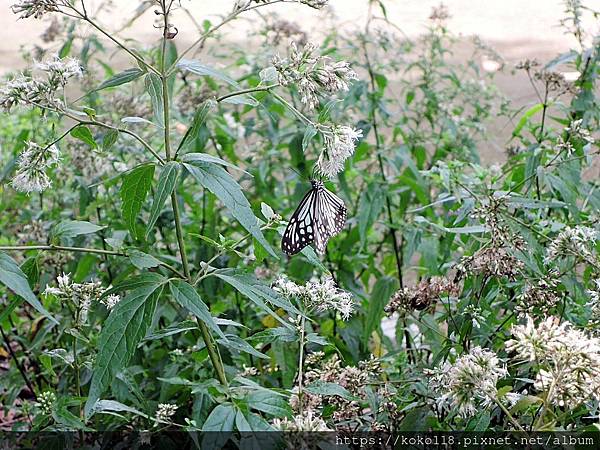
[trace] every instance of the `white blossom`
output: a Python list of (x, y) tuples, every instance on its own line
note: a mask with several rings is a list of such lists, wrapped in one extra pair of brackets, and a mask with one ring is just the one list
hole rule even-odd
[(291, 42), (290, 45), (288, 58), (282, 58), (274, 55), (272, 62), (278, 74), (278, 81), (283, 86), (295, 84), (300, 95), (300, 101), (310, 109), (316, 108), (319, 104), (319, 96), (326, 94), (330, 95), (340, 91), (347, 91), (351, 81), (358, 79), (357, 75), (351, 68), (348, 62), (342, 61), (330, 63), (328, 58), (318, 54), (315, 44), (307, 43), (300, 50), (295, 42)]
[(11, 6), (11, 8), (14, 14), (19, 14), (21, 18), (26, 18), (33, 17), (38, 19), (47, 13), (58, 11), (59, 4), (58, 0), (20, 0)]
[(16, 190), (27, 193), (36, 192), (42, 192), (51, 186), (51, 181), (47, 174), (47, 169), (57, 164), (59, 160), (60, 154), (56, 145), (52, 145), (43, 147), (33, 142), (27, 142), (27, 148), (20, 154), (18, 162), (17, 171), (12, 181), (12, 185)]
[(592, 257), (592, 248), (598, 239), (599, 234), (595, 229), (583, 226), (577, 226), (573, 227), (567, 227), (561, 231), (558, 235), (548, 246), (546, 256), (544, 260), (547, 264), (558, 258), (568, 256), (577, 256), (586, 259)]
[(356, 142), (362, 137), (362, 130), (358, 130), (348, 126), (333, 126), (329, 132), (324, 133), (325, 147), (317, 162), (317, 169), (321, 175), (332, 178), (344, 169), (345, 161), (354, 154)]
[(178, 406), (173, 404), (167, 403), (162, 403), (158, 405), (155, 417), (156, 422), (154, 426), (158, 426), (159, 423), (165, 423), (165, 422), (169, 423), (172, 421), (171, 419), (175, 414), (177, 410)]
[[(103, 294), (107, 291), (102, 286), (100, 282), (74, 283), (70, 278), (70, 274), (64, 274), (57, 276), (57, 287), (48, 286), (44, 292), (45, 295), (54, 295), (62, 300), (74, 302), (73, 303), (77, 309), (77, 318), (80, 323), (86, 323), (89, 310), (93, 302), (101, 302), (105, 304), (106, 299), (102, 299)], [(111, 301), (115, 301), (119, 296), (115, 296)]]
[(274, 289), (286, 298), (291, 298), (295, 297), (301, 299), (308, 308), (313, 308), (317, 311), (322, 312), (330, 310), (337, 311), (344, 320), (348, 320), (354, 311), (355, 305), (352, 295), (348, 292), (342, 290), (337, 287), (334, 280), (330, 277), (326, 277), (321, 281), (310, 281), (303, 286), (299, 285), (284, 277), (281, 277), (274, 282)]
[(506, 347), (509, 352), (515, 353), (515, 360), (536, 362), (538, 371), (533, 388), (540, 392), (545, 392), (548, 400), (556, 406), (574, 408), (587, 401), (600, 399), (600, 339), (588, 335), (581, 330), (575, 328), (567, 321), (561, 322), (557, 317), (549, 317), (536, 326), (532, 317), (528, 316), (525, 324), (513, 327), (512, 332), (514, 338), (506, 342)]
[(497, 396), (497, 390), (496, 386), (499, 379), (507, 375), (507, 371), (494, 352), (480, 347), (475, 347), (468, 353), (458, 358), (453, 364), (447, 363), (433, 370), (430, 385), (433, 390), (439, 393), (438, 402), (441, 406), (450, 409), (456, 409), (461, 417), (469, 417), (478, 412), (480, 406), (488, 407)]

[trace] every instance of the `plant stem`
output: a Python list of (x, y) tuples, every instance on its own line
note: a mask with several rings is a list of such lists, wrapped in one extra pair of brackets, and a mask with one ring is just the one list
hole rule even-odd
[(301, 415), (303, 411), (303, 375), (303, 371), (305, 339), (305, 316), (302, 314), (300, 326), (300, 346), (299, 353), (298, 384), (298, 389), (299, 411)]
[(257, 86), (257, 87), (240, 90), (229, 93), (217, 98), (216, 101), (221, 102), (229, 98), (250, 93), (256, 92), (260, 92), (269, 91), (274, 88), (279, 86), (279, 83), (267, 86)]
[(507, 417), (510, 422), (520, 431), (525, 433), (526, 432), (524, 428), (520, 425), (504, 405), (494, 396), (489, 396), (504, 413)]
[[(168, 76), (166, 65), (166, 45), (169, 22), (169, 10), (164, 1), (162, 1), (164, 25), (162, 48), (162, 58), (160, 78), (162, 83), (163, 97), (164, 123), (164, 141), (166, 162), (171, 158), (170, 123), (169, 106), (170, 108), (168, 85)], [(189, 266), (181, 222), (181, 217), (176, 194), (174, 191), (171, 195), (171, 201), (174, 217), (177, 240), (183, 268), (184, 278), (190, 283), (192, 283), (192, 279)], [(229, 385), (225, 374), (223, 363), (209, 331), (205, 323), (200, 320), (196, 319), (208, 352), (210, 359), (220, 381), (225, 386)]]

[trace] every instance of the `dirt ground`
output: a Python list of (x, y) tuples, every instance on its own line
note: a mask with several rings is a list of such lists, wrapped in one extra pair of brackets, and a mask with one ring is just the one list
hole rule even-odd
[[(463, 37), (466, 43), (468, 37), (476, 35), (496, 49), (504, 58), (508, 67), (525, 58), (535, 58), (544, 62), (576, 46), (576, 42), (559, 27), (559, 22), (563, 15), (564, 6), (562, 0), (445, 0), (445, 4), (451, 15), (448, 25), (451, 30)], [(369, 0), (330, 0), (330, 11), (316, 11), (303, 5), (288, 3), (261, 8), (261, 14), (276, 12), (291, 21), (298, 23), (304, 30), (309, 32), (310, 39), (317, 42), (325, 22), (333, 22), (338, 29), (349, 30), (363, 25)], [(19, 20), (10, 11), (10, 6), (17, 0), (0, 0), (0, 75), (24, 68), (20, 53), (21, 46), (27, 48), (40, 41), (40, 36), (47, 27), (49, 21), (35, 19)], [(389, 18), (409, 37), (415, 37), (424, 31), (431, 9), (440, 4), (439, 0), (384, 0)], [(499, 74), (496, 80), (503, 93), (518, 106), (530, 104), (536, 101), (534, 93), (526, 77), (522, 74), (507, 74)], [(181, 0), (183, 5), (190, 10), (198, 23), (206, 19), (216, 22), (219, 14), (227, 13), (232, 7), (234, 0)], [(493, 124), (490, 130), (491, 138), (484, 158), (490, 162), (498, 162), (504, 159), (504, 146), (512, 128), (510, 124), (498, 122)], [(113, 11), (96, 14), (100, 23), (118, 28), (127, 21), (141, 1), (123, 0), (114, 0)], [(159, 32), (152, 26), (156, 16), (149, 10), (135, 25), (119, 34), (122, 39), (130, 37), (150, 46), (157, 38)], [(229, 39), (243, 41), (247, 31), (259, 17), (250, 13), (245, 19), (237, 21), (225, 31)], [(181, 10), (174, 20), (180, 31), (177, 44), (184, 48), (186, 40), (192, 39), (195, 26)], [(600, 32), (599, 24), (588, 21), (586, 26), (593, 35)], [(101, 2), (97, 0), (87, 0), (88, 11), (95, 11)], [(591, 6), (599, 0), (583, 0), (584, 4)], [(462, 52), (460, 43), (455, 58), (462, 58)]]

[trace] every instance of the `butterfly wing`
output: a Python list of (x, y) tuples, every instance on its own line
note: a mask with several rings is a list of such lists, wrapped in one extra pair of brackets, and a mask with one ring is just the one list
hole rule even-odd
[(304, 197), (293, 214), (285, 230), (282, 240), (282, 251), (288, 255), (295, 255), (308, 245), (314, 242), (315, 238), (315, 224), (314, 222), (317, 190), (311, 189)]
[(342, 200), (334, 194), (324, 188), (317, 192), (315, 208), (315, 236), (314, 241), (317, 252), (322, 254), (325, 253), (327, 243), (330, 238), (338, 234), (343, 228), (345, 224), (347, 214), (347, 210)]

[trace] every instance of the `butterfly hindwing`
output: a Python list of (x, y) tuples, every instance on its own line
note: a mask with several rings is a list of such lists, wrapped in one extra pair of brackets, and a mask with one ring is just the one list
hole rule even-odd
[(309, 244), (314, 243), (315, 248), (318, 253), (325, 253), (328, 240), (342, 230), (345, 224), (347, 210), (342, 200), (334, 194), (328, 191), (320, 181), (311, 181), (312, 188), (305, 196), (292, 216), (284, 233), (282, 241), (282, 250), (289, 255), (293, 255), (299, 252)]

